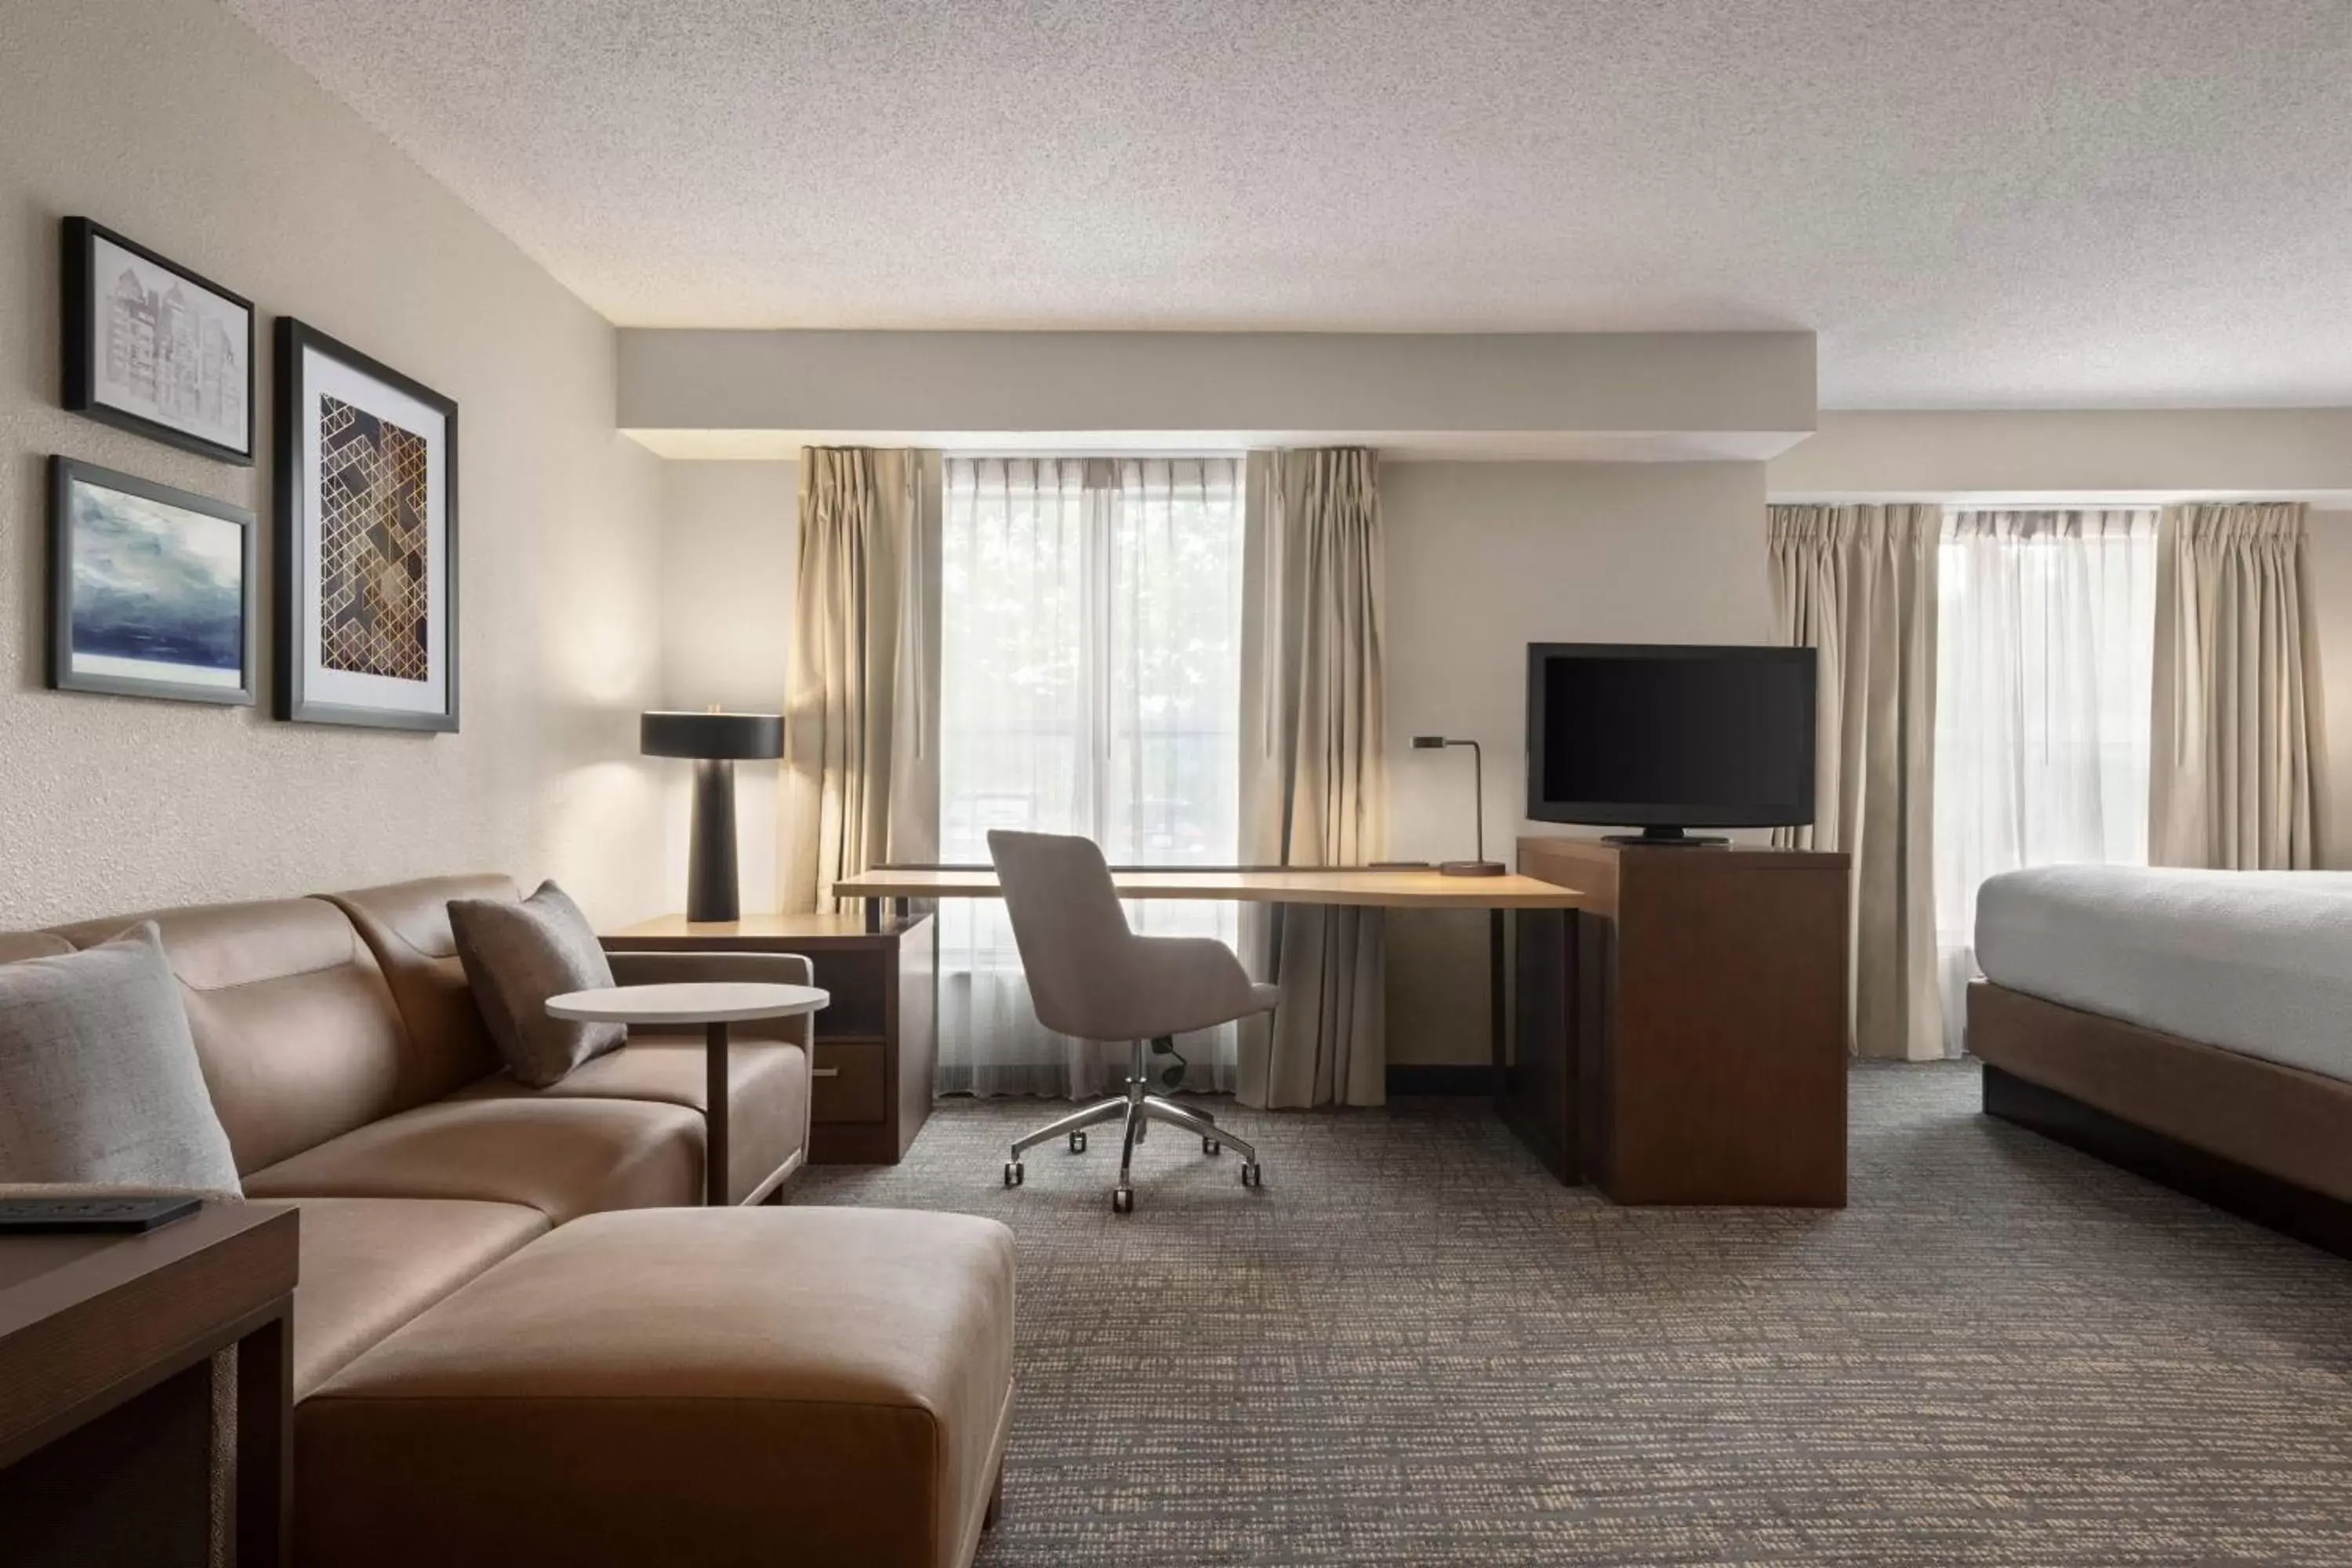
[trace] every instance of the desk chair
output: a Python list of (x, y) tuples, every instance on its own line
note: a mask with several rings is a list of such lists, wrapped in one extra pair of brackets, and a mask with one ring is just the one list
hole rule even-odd
[(1260, 1164), (1253, 1146), (1217, 1129), (1213, 1117), (1147, 1092), (1146, 1040), (1159, 1052), (1172, 1052), (1172, 1037), (1273, 1010), (1278, 988), (1252, 983), (1235, 954), (1215, 939), (1137, 936), (1129, 928), (1103, 855), (1094, 842), (1083, 837), (991, 830), (987, 838), (1037, 1016), (1051, 1029), (1086, 1040), (1131, 1042), (1131, 1064), (1124, 1093), (1082, 1109), (1013, 1142), (1003, 1178), (1007, 1187), (1023, 1184), (1024, 1150), (1065, 1135), (1073, 1152), (1085, 1152), (1087, 1127), (1122, 1116), (1125, 1140), (1112, 1208), (1120, 1215), (1132, 1212), (1131, 1161), (1150, 1121), (1171, 1122), (1201, 1136), (1204, 1153), (1216, 1155), (1229, 1143), (1243, 1155), (1242, 1184), (1261, 1185)]

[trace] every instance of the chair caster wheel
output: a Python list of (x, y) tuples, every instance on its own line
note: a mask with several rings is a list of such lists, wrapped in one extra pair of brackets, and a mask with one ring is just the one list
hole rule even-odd
[(1257, 1162), (1253, 1161), (1244, 1164), (1241, 1170), (1241, 1180), (1244, 1186), (1253, 1188), (1262, 1187), (1262, 1168)]
[(1074, 1154), (1086, 1152), (1087, 1146), (1087, 1136), (1085, 1131), (1074, 1131), (1068, 1134), (1068, 1148), (1070, 1152)]
[(1009, 1188), (1024, 1185), (1025, 1175), (1024, 1165), (1020, 1162), (1014, 1161), (1006, 1163), (1003, 1168), (1003, 1185)]
[(1120, 1187), (1114, 1190), (1112, 1203), (1114, 1213), (1122, 1215), (1130, 1214), (1134, 1206), (1134, 1194), (1131, 1188)]
[(1222, 1153), (1222, 1142), (1214, 1138), (1203, 1137), (1202, 1142), (1203, 1153), (1213, 1156)]

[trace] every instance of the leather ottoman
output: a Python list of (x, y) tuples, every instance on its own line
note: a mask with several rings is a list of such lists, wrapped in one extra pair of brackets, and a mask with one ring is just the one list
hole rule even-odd
[(994, 1221), (946, 1214), (841, 1208), (627, 1210), (583, 1217), (527, 1246), (359, 1357), (296, 1409), (296, 1561), (323, 1568), (644, 1564), (856, 1564), (877, 1568), (963, 1568), (972, 1558), (998, 1484), (1011, 1403), (1014, 1272), (1011, 1232)]

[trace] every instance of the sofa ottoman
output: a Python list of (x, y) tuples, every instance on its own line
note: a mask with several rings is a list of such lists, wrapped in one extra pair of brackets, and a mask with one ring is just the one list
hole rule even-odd
[(627, 1210), (582, 1217), (528, 1245), (368, 1351), (321, 1385), (296, 1410), (295, 1560), (321, 1568), (547, 1563), (572, 1568), (662, 1563), (960, 1568), (971, 1563), (997, 1489), (1011, 1405), (1014, 1271), (1011, 1233), (996, 1222), (957, 1215), (845, 1208)]

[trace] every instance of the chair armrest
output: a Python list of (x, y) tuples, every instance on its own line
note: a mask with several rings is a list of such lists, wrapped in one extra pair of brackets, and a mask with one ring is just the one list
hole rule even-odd
[[(617, 985), (669, 984), (752, 983), (814, 985), (812, 961), (803, 954), (698, 951), (615, 952), (606, 954)], [(812, 1016), (804, 1015), (731, 1025), (734, 1037), (780, 1039), (809, 1047), (812, 1041)]]

